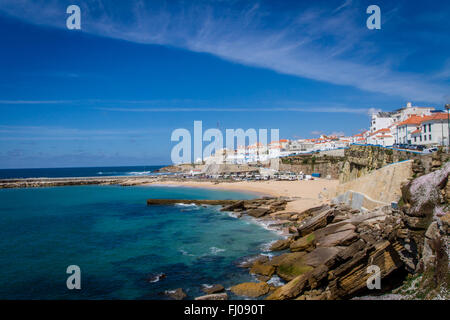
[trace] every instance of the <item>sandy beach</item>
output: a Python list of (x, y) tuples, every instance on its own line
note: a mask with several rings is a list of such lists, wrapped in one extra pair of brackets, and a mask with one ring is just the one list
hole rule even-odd
[(334, 190), (340, 182), (337, 180), (316, 179), (318, 180), (284, 181), (251, 181), (229, 182), (215, 182), (207, 181), (203, 182), (195, 181), (156, 181), (150, 184), (161, 185), (171, 185), (195, 187), (250, 192), (254, 192), (258, 194), (274, 196), (279, 197), (283, 196), (297, 199), (288, 203), (285, 211), (302, 211), (321, 204), (329, 202), (328, 195), (330, 190)]

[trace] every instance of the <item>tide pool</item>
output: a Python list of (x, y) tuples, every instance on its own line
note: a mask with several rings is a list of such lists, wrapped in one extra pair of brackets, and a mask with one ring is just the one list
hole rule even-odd
[[(220, 283), (226, 287), (253, 279), (247, 270), (235, 266), (238, 259), (260, 253), (263, 245), (280, 238), (276, 234), (263, 228), (249, 218), (237, 219), (224, 212), (220, 212), (218, 207), (209, 207), (178, 205), (174, 206), (146, 206), (146, 198), (221, 199), (253, 199), (255, 195), (223, 191), (178, 187), (147, 186), (133, 187), (107, 186), (76, 186), (68, 187), (21, 189), (0, 189), (0, 294), (0, 299), (166, 299), (162, 292), (182, 287), (190, 299), (203, 294), (201, 285)], [(70, 265), (78, 265), (81, 269), (81, 290), (68, 290), (66, 286), (66, 268)], [(156, 282), (150, 282), (153, 276), (163, 272), (167, 277)]]

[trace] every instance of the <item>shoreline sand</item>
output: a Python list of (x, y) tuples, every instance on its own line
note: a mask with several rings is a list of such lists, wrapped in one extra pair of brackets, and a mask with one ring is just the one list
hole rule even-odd
[(289, 202), (284, 212), (297, 211), (301, 211), (329, 202), (328, 194), (337, 187), (340, 181), (336, 180), (317, 179), (315, 180), (285, 181), (242, 181), (238, 182), (186, 181), (173, 180), (157, 181), (145, 184), (146, 185), (177, 186), (223, 190), (249, 192), (257, 194), (261, 196), (267, 195), (269, 196), (294, 198), (294, 200)]

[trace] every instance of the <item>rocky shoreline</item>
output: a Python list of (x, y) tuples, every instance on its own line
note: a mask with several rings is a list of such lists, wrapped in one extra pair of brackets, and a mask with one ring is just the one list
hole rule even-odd
[[(229, 289), (237, 296), (256, 298), (261, 297), (271, 300), (284, 300), (288, 299), (311, 300), (350, 299), (366, 295), (377, 296), (390, 292), (394, 289), (401, 293), (401, 284), (411, 278), (421, 277), (412, 299), (419, 298), (430, 299), (441, 297), (448, 298), (450, 280), (448, 266), (449, 258), (450, 213), (447, 213), (450, 205), (450, 183), (448, 178), (450, 171), (450, 162), (446, 165), (432, 173), (411, 180), (402, 187), (402, 196), (397, 207), (385, 206), (366, 212), (355, 209), (343, 204), (325, 204), (300, 212), (286, 212), (285, 208), (290, 198), (265, 197), (251, 200), (182, 200), (148, 199), (148, 205), (162, 204), (191, 203), (199, 205), (223, 205), (222, 211), (231, 212), (238, 217), (245, 215), (267, 222), (287, 235), (285, 239), (280, 240), (272, 244), (271, 251), (281, 253), (272, 257), (261, 256), (242, 266), (257, 277), (258, 281), (237, 284)], [(379, 269), (381, 289), (369, 290), (367, 282), (372, 275), (372, 265)], [(267, 281), (276, 275), (288, 283), (281, 286), (275, 286)], [(202, 296), (197, 299), (228, 299), (227, 293), (221, 291), (220, 295)], [(405, 298), (405, 295), (390, 295), (389, 297)]]

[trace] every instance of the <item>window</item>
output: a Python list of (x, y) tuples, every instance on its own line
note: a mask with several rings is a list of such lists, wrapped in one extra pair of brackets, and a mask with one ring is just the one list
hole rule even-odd
[(429, 139), (431, 142), (432, 138), (431, 133), (429, 136)]
[(426, 125), (423, 125), (424, 133), (426, 133)]
[(414, 137), (414, 142), (417, 142), (417, 137)]
[[(431, 123), (427, 126), (429, 126), (429, 132), (431, 132)], [(431, 139), (431, 138), (430, 137), (430, 139)]]
[(422, 136), (418, 137), (420, 138), (420, 142), (422, 142)]
[(426, 135), (424, 135), (424, 141), (428, 140), (427, 139)]

